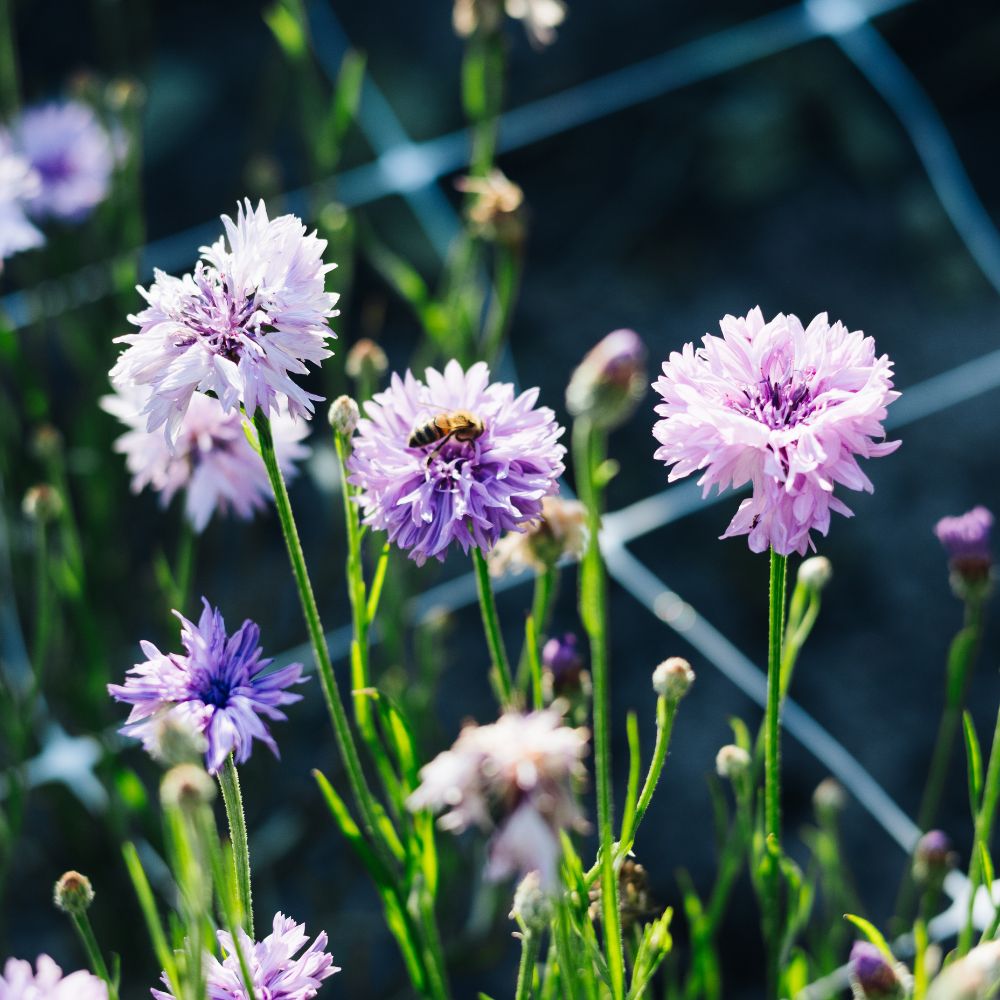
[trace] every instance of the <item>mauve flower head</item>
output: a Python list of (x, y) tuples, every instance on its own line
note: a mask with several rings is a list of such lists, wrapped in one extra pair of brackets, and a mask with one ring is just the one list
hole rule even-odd
[[(114, 449), (125, 456), (133, 494), (149, 486), (158, 493), (165, 508), (179, 491), (184, 491), (184, 515), (197, 532), (202, 532), (216, 512), (248, 519), (272, 500), (273, 494), (261, 456), (248, 441), (239, 410), (225, 411), (218, 399), (196, 392), (182, 419), (173, 449), (159, 431), (148, 432), (143, 411), (151, 391), (134, 385), (124, 386), (100, 400), (101, 407), (131, 428), (116, 440)], [(309, 456), (309, 449), (302, 441), (310, 431), (308, 423), (282, 412), (272, 420), (272, 431), (277, 459), (287, 481), (297, 474), (295, 463)]]
[(438, 824), (444, 829), (460, 832), (472, 825), (492, 834), (487, 874), (493, 880), (537, 870), (545, 886), (554, 885), (560, 852), (559, 833), (561, 829), (584, 830), (588, 826), (576, 800), (575, 789), (585, 776), (583, 762), (589, 735), (586, 729), (566, 727), (558, 710), (548, 709), (529, 713), (507, 712), (493, 725), (466, 724), (452, 748), (443, 752), (420, 770), (421, 784), (410, 796), (407, 804), (411, 810), (445, 811)]
[(40, 189), (41, 183), (38, 174), (26, 159), (15, 150), (8, 134), (0, 128), (0, 270), (5, 259), (18, 252), (40, 246), (44, 243), (44, 236), (29, 220), (25, 212), (25, 205)]
[(0, 978), (0, 1000), (108, 1000), (107, 986), (103, 981), (86, 971), (78, 971), (64, 977), (61, 968), (47, 955), (42, 955), (37, 959), (35, 972), (29, 962), (12, 958), (7, 960)]
[(71, 99), (47, 103), (25, 110), (12, 128), (13, 138), (19, 150), (37, 171), (41, 181), (40, 187), (27, 203), (29, 212), (37, 218), (51, 217), (70, 222), (81, 221), (108, 196), (111, 178), (116, 166), (124, 157), (126, 149), (122, 138), (112, 136), (89, 105), (79, 100)]
[[(223, 955), (222, 961), (211, 955), (206, 956), (205, 972), (208, 1000), (310, 1000), (316, 996), (324, 980), (341, 970), (333, 964), (333, 956), (325, 950), (328, 936), (322, 931), (309, 945), (305, 927), (279, 912), (273, 918), (272, 933), (259, 942), (254, 942), (241, 928), (238, 932), (241, 950), (249, 968), (255, 998), (249, 998), (244, 984), (237, 952), (231, 935), (224, 931), (218, 931), (217, 936)], [(158, 1000), (176, 1000), (172, 993), (151, 989), (152, 996)]]
[(953, 577), (953, 586), (960, 597), (966, 596), (969, 586), (988, 584), (993, 564), (993, 557), (991, 545), (991, 535), (994, 518), (992, 513), (984, 506), (977, 506), (963, 515), (943, 518), (935, 525), (934, 532), (948, 555)]
[(588, 352), (573, 373), (566, 390), (566, 403), (568, 411), (575, 417), (586, 416), (601, 428), (612, 429), (628, 420), (647, 389), (647, 351), (639, 335), (630, 329), (620, 329), (609, 333)]
[(669, 357), (654, 388), (663, 398), (653, 432), (660, 445), (654, 456), (672, 468), (670, 482), (704, 469), (699, 482), (706, 496), (711, 489), (753, 485), (753, 495), (742, 503), (722, 538), (748, 534), (750, 549), (758, 553), (772, 547), (780, 554), (805, 553), (812, 546), (811, 530), (827, 535), (832, 511), (851, 516), (851, 511), (834, 493), (837, 486), (870, 492), (873, 487), (857, 460), (890, 454), (900, 443), (883, 441), (886, 407), (900, 395), (892, 389), (892, 363), (886, 355), (876, 357), (874, 340), (820, 314), (805, 328), (796, 316), (780, 314), (767, 323), (758, 307), (743, 318), (727, 316), (721, 321), (722, 337), (705, 335), (700, 349), (689, 343)]
[(866, 941), (856, 941), (852, 947), (849, 960), (849, 974), (852, 987), (860, 991), (860, 996), (866, 1000), (872, 1000), (902, 996), (901, 984), (896, 963), (890, 962), (876, 946)]
[[(404, 377), (393, 374), (389, 387), (364, 404), (366, 416), (359, 422), (349, 462), (350, 482), (360, 488), (359, 500), (366, 524), (388, 533), (390, 539), (420, 565), (431, 556), (443, 561), (449, 545), (454, 541), (466, 552), (474, 546), (487, 553), (505, 531), (520, 530), (541, 515), (543, 498), (556, 492), (566, 450), (558, 441), (563, 432), (550, 408), (536, 408), (537, 388), (516, 395), (512, 384), (490, 382), (488, 367), (480, 361), (466, 371), (453, 359), (442, 373), (428, 367), (422, 382), (408, 371)], [(454, 411), (466, 411), (482, 423), (482, 433), (470, 440), (440, 439), (419, 447), (408, 445), (412, 431)]]
[(255, 211), (248, 200), (239, 208), (236, 220), (222, 216), (226, 235), (210, 247), (203, 247), (194, 272), (178, 279), (157, 270), (150, 289), (139, 289), (149, 306), (129, 319), (141, 330), (116, 339), (129, 345), (110, 372), (115, 385), (152, 387), (144, 412), (150, 432), (162, 426), (171, 445), (177, 440), (185, 413), (195, 392), (213, 392), (226, 412), (242, 406), (251, 418), (260, 407), (269, 417), (283, 410), (302, 419), (312, 414), (317, 397), (301, 388), (290, 376), (308, 372), (305, 362), (317, 364), (332, 354), (325, 342), (334, 335), (327, 324), (339, 296), (325, 292), (325, 276), (335, 265), (325, 265), (321, 257), (327, 245), (291, 214), (269, 219), (262, 200)]
[(141, 739), (148, 750), (156, 750), (164, 717), (169, 717), (197, 732), (203, 733), (207, 741), (206, 766), (210, 773), (217, 773), (231, 752), (237, 764), (248, 760), (254, 738), (261, 741), (278, 757), (278, 748), (261, 716), (277, 721), (287, 718), (279, 707), (298, 701), (303, 697), (286, 689), (303, 681), (301, 664), (293, 663), (264, 676), (271, 659), (261, 659), (258, 625), (248, 620), (229, 637), (221, 613), (203, 598), (204, 609), (197, 625), (175, 612), (181, 623), (181, 642), (186, 652), (165, 654), (147, 640), (140, 643), (147, 660), (130, 668), (124, 685), (108, 685), (108, 692), (116, 699), (134, 706), (124, 727), (120, 730), (123, 734)]

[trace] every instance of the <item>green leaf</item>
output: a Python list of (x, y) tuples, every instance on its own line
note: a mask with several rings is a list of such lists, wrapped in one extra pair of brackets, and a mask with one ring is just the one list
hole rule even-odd
[(976, 626), (968, 626), (957, 633), (949, 648), (947, 664), (947, 689), (946, 694), (948, 706), (956, 707), (960, 706), (965, 692), (968, 670), (974, 655), (980, 631)]
[(366, 58), (364, 54), (351, 49), (345, 55), (342, 61), (336, 84), (331, 112), (331, 125), (334, 142), (339, 146), (352, 122), (356, 119), (360, 103), (366, 68)]
[(964, 738), (966, 749), (969, 796), (971, 810), (974, 817), (978, 815), (982, 800), (983, 774), (982, 754), (981, 747), (970, 712), (964, 711), (962, 717)]
[(859, 916), (852, 914), (844, 914), (844, 918), (858, 928), (879, 950), (887, 960), (894, 963), (896, 959), (884, 937), (878, 929), (869, 921)]
[(299, 62), (306, 57), (308, 49), (308, 37), (302, 9), (294, 0), (277, 0), (274, 4), (263, 12), (263, 19), (286, 55), (292, 62)]

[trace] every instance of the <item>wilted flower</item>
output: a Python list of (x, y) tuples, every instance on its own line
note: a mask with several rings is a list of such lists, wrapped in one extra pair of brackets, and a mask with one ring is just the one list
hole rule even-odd
[(125, 156), (124, 138), (112, 136), (89, 105), (78, 99), (51, 102), (25, 110), (12, 128), (12, 137), (20, 153), (29, 161), (40, 177), (40, 186), (27, 203), (29, 212), (36, 217), (53, 217), (64, 221), (75, 222), (82, 220), (108, 196), (111, 177), (118, 162)]
[(665, 400), (655, 408), (660, 417), (652, 432), (661, 445), (654, 455), (671, 468), (671, 482), (701, 469), (704, 492), (752, 483), (753, 496), (743, 501), (722, 538), (748, 534), (751, 551), (760, 552), (771, 546), (780, 554), (805, 553), (812, 543), (810, 531), (828, 532), (831, 510), (850, 516), (850, 509), (833, 493), (836, 486), (869, 491), (873, 490), (856, 459), (883, 456), (895, 450), (900, 443), (882, 441), (886, 407), (900, 394), (892, 390), (892, 365), (887, 356), (876, 357), (874, 340), (819, 315), (805, 329), (796, 316), (780, 314), (766, 324), (758, 307), (742, 319), (727, 315), (721, 322), (723, 337), (706, 335), (698, 350), (690, 343), (670, 355), (654, 388)]
[[(657, 913), (650, 894), (648, 874), (643, 866), (630, 857), (625, 857), (618, 870), (619, 896), (619, 912), (622, 930), (628, 932), (638, 924), (645, 923)], [(593, 921), (602, 918), (602, 887), (599, 879), (591, 888), (589, 914)]]
[(564, 499), (558, 496), (548, 496), (543, 499), (540, 517), (522, 530), (509, 532), (500, 539), (490, 556), (490, 568), (493, 575), (500, 576), (507, 572), (519, 573), (529, 569), (539, 574), (554, 567), (564, 558), (576, 561), (581, 559), (586, 548), (588, 536), (586, 508), (578, 501)]
[(35, 973), (29, 962), (12, 958), (7, 960), (0, 978), (0, 1000), (108, 1000), (107, 986), (103, 981), (86, 971), (79, 971), (64, 977), (61, 969), (48, 955), (41, 955), (37, 960)]
[(967, 596), (970, 588), (979, 589), (989, 584), (993, 563), (991, 544), (991, 535), (994, 518), (991, 512), (983, 506), (977, 506), (963, 515), (943, 518), (935, 525), (934, 532), (948, 554), (953, 588), (960, 598)]
[[(279, 912), (273, 918), (272, 933), (259, 942), (252, 941), (243, 929), (238, 930), (240, 949), (247, 962), (256, 1000), (313, 1000), (323, 981), (341, 970), (333, 964), (333, 956), (324, 950), (327, 945), (327, 934), (321, 931), (310, 945), (304, 926)], [(217, 937), (224, 956), (222, 962), (209, 953), (205, 957), (205, 974), (209, 1000), (251, 1000), (245, 987), (233, 938), (226, 931), (217, 931)], [(157, 1000), (176, 1000), (171, 993), (153, 989), (152, 996)], [(297, 958), (293, 958), (303, 947), (307, 949)]]
[(676, 702), (685, 696), (695, 680), (695, 674), (688, 661), (680, 657), (674, 656), (660, 663), (653, 672), (653, 688), (658, 695), (666, 698), (670, 701)]
[(5, 259), (18, 252), (39, 246), (44, 243), (44, 236), (29, 220), (25, 213), (25, 204), (40, 191), (41, 182), (37, 172), (33, 170), (26, 159), (15, 151), (8, 134), (0, 129), (0, 271)]
[(260, 407), (268, 416), (283, 410), (302, 419), (313, 413), (313, 402), (321, 398), (305, 391), (289, 376), (308, 372), (305, 362), (317, 364), (330, 355), (325, 341), (334, 335), (327, 324), (339, 296), (325, 292), (325, 276), (335, 265), (323, 265), (322, 256), (327, 242), (307, 232), (299, 218), (286, 214), (270, 221), (262, 200), (255, 211), (248, 200), (240, 206), (236, 220), (222, 216), (226, 234), (210, 247), (203, 247), (194, 272), (179, 279), (158, 271), (150, 289), (141, 291), (149, 306), (129, 319), (141, 330), (116, 339), (129, 345), (110, 373), (117, 386), (150, 386), (153, 390), (143, 411), (150, 431), (165, 425), (167, 438), (173, 445), (194, 392), (214, 392), (226, 412), (243, 407), (251, 418)]
[(926, 996), (927, 1000), (986, 1000), (995, 996), (997, 983), (1000, 978), (1000, 941), (992, 940), (976, 946), (963, 958), (959, 958), (942, 971), (931, 984)]
[(91, 882), (85, 875), (75, 871), (68, 871), (63, 874), (55, 884), (53, 895), (53, 900), (57, 908), (69, 914), (80, 914), (86, 911), (92, 903), (95, 895)]
[[(541, 515), (543, 498), (556, 492), (565, 448), (557, 442), (562, 433), (550, 408), (536, 408), (537, 388), (516, 395), (510, 383), (490, 383), (488, 366), (478, 362), (465, 372), (457, 361), (450, 361), (442, 373), (428, 367), (423, 383), (407, 372), (403, 379), (394, 373), (388, 388), (365, 403), (366, 416), (359, 423), (349, 461), (350, 482), (359, 487), (365, 523), (388, 533), (390, 539), (420, 565), (430, 556), (443, 560), (450, 544), (455, 541), (466, 552), (474, 546), (488, 553), (504, 531), (520, 529)], [(410, 445), (415, 436), (426, 443)], [(449, 435), (448, 426), (462, 429)]]
[(116, 699), (134, 706), (121, 733), (141, 739), (147, 748), (156, 741), (163, 716), (174, 717), (207, 737), (206, 765), (210, 773), (217, 773), (231, 752), (238, 764), (248, 760), (254, 738), (262, 741), (278, 756), (278, 748), (260, 715), (276, 721), (287, 718), (278, 707), (295, 702), (303, 697), (285, 690), (304, 681), (301, 664), (294, 663), (266, 675), (262, 675), (272, 660), (260, 658), (259, 627), (248, 619), (232, 636), (227, 636), (223, 616), (203, 598), (204, 609), (197, 626), (175, 611), (182, 625), (181, 642), (187, 654), (163, 654), (147, 640), (140, 644), (148, 660), (130, 669), (124, 685), (108, 685), (108, 692)]
[(903, 996), (903, 981), (905, 970), (900, 964), (889, 960), (878, 947), (866, 941), (856, 941), (852, 947), (849, 962), (849, 974), (852, 990), (860, 1000), (879, 1000)]
[(538, 870), (543, 887), (554, 885), (560, 852), (559, 830), (586, 829), (586, 823), (573, 792), (585, 774), (582, 759), (586, 752), (588, 731), (565, 726), (558, 711), (548, 709), (527, 714), (507, 712), (491, 725), (466, 724), (452, 748), (440, 754), (420, 771), (421, 784), (408, 799), (409, 809), (447, 810), (439, 821), (441, 828), (460, 833), (471, 825), (492, 834), (487, 875), (494, 880)]
[[(248, 440), (239, 410), (226, 411), (217, 398), (195, 392), (182, 418), (172, 448), (161, 433), (147, 430), (144, 412), (151, 390), (135, 386), (124, 386), (100, 400), (101, 407), (131, 429), (115, 440), (115, 450), (125, 455), (133, 494), (149, 486), (159, 494), (162, 506), (166, 507), (180, 490), (184, 490), (184, 515), (197, 532), (202, 532), (216, 511), (248, 520), (274, 496), (262, 458)], [(284, 477), (289, 481), (298, 473), (294, 463), (307, 457), (310, 449), (301, 441), (310, 432), (307, 422), (282, 413), (271, 421), (276, 455)]]
[(922, 835), (915, 848), (913, 858), (913, 877), (919, 883), (930, 886), (939, 886), (949, 871), (956, 867), (957, 857), (950, 839), (942, 830), (930, 830)]
[(637, 333), (628, 329), (619, 329), (608, 334), (587, 353), (572, 375), (566, 391), (567, 410), (575, 417), (586, 416), (599, 426), (610, 429), (619, 425), (628, 419), (647, 390), (646, 348)]
[(716, 771), (719, 777), (728, 780), (735, 780), (747, 773), (751, 764), (751, 757), (747, 750), (735, 744), (729, 744), (721, 747), (716, 756)]
[(484, 236), (511, 245), (519, 244), (525, 235), (519, 213), (524, 201), (524, 191), (500, 170), (494, 167), (486, 176), (463, 176), (456, 181), (456, 189), (471, 195), (467, 210), (468, 218)]

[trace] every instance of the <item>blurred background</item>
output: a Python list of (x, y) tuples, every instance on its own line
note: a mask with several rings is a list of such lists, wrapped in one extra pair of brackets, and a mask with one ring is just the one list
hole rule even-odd
[[(894, 360), (902, 400), (893, 407), (900, 452), (867, 468), (876, 493), (849, 498), (856, 518), (838, 520), (818, 548), (835, 566), (820, 619), (799, 666), (791, 696), (850, 751), (910, 816), (915, 815), (940, 713), (947, 646), (962, 620), (932, 524), (979, 503), (1000, 510), (998, 459), (1000, 240), (990, 220), (999, 218), (1000, 10), (984, 5), (901, 1), (866, 21), (861, 3), (734, 3), (570, 2), (553, 44), (534, 47), (516, 21), (505, 30), (510, 71), (498, 164), (525, 192), (524, 275), (498, 372), (540, 393), (565, 421), (564, 385), (582, 354), (608, 330), (631, 326), (645, 339), (652, 363), (755, 305), (808, 318), (821, 311), (871, 335)], [(89, 873), (99, 894), (92, 915), (103, 945), (122, 954), (126, 997), (142, 996), (157, 974), (116, 844), (128, 834), (156, 843), (155, 767), (112, 735), (123, 713), (103, 693), (138, 657), (139, 638), (177, 648), (154, 565), (176, 547), (181, 512), (130, 492), (125, 468), (110, 444), (122, 428), (97, 406), (122, 333), (154, 266), (182, 274), (244, 195), (302, 214), (331, 242), (332, 287), (342, 294), (336, 355), (312, 381), (327, 398), (347, 389), (342, 355), (361, 336), (378, 340), (395, 370), (427, 356), (423, 328), (398, 286), (419, 279), (434, 290), (462, 221), (458, 178), (469, 156), (461, 96), (462, 49), (447, 1), (304, 2), (309, 32), (297, 40), (277, 5), (32, 0), (13, 4), (13, 33), (25, 103), (81, 91), (110, 102), (133, 133), (134, 157), (120, 189), (84, 227), (49, 229), (46, 249), (10, 260), (0, 278), (4, 541), (0, 654), (8, 671), (32, 622), (34, 536), (20, 509), (22, 494), (50, 472), (35, 435), (49, 424), (63, 435), (67, 486), (79, 520), (87, 600), (61, 606), (45, 688), (46, 710), (28, 749), (30, 797), (3, 889), (0, 953), (28, 957), (47, 950), (69, 968), (82, 964), (68, 923), (51, 908), (51, 884), (68, 867)], [(339, 765), (316, 684), (279, 730), (282, 766), (258, 750), (244, 774), (258, 902), (329, 932), (343, 996), (406, 996), (406, 981), (371, 888), (329, 820), (308, 771), (318, 765), (336, 780)], [(616, 778), (625, 781), (624, 712), (637, 709), (647, 753), (655, 734), (650, 672), (666, 655), (686, 655), (699, 677), (680, 714), (665, 778), (636, 844), (659, 904), (679, 906), (678, 869), (707, 892), (715, 862), (709, 777), (734, 715), (756, 726), (761, 712), (707, 657), (616, 582), (612, 598)], [(459, 558), (420, 573), (394, 552), (386, 642), (375, 654), (381, 684), (433, 705), (420, 735), (426, 757), (451, 743), (463, 718), (491, 718), (485, 651), (471, 583), (430, 591), (467, 570)], [(682, 484), (630, 551), (758, 665), (765, 658), (767, 565), (739, 540), (717, 542), (739, 499), (701, 506)], [(222, 607), (230, 626), (255, 618), (269, 653), (294, 649), (305, 637), (276, 521), (269, 513), (248, 524), (216, 519), (199, 540), (194, 591)], [(449, 857), (442, 919), (459, 997), (509, 992), (518, 959), (506, 919), (506, 892), (477, 885), (482, 845), (471, 835)], [(340, 516), (325, 420), (316, 419), (311, 460), (292, 493), (326, 628), (348, 623)], [(843, 817), (845, 853), (871, 919), (888, 918), (906, 857), (868, 812), (851, 800)], [(610, 445), (622, 468), (608, 492), (612, 511), (667, 489), (665, 470), (652, 461), (652, 393)], [(723, 932), (726, 997), (755, 996), (757, 906), (744, 879)], [(316, 148), (316, 123), (350, 51), (366, 57), (360, 105), (334, 160)], [(812, 822), (811, 795), (829, 768), (790, 737), (783, 747), (789, 850), (805, 862), (799, 832)], [(982, 735), (991, 731), (1000, 686), (993, 628), (988, 630), (969, 701)], [(956, 753), (940, 821), (966, 860), (971, 833), (962, 755)], [(531, 594), (518, 585), (503, 594), (499, 610), (516, 637)], [(566, 575), (552, 631), (577, 630), (572, 575)]]

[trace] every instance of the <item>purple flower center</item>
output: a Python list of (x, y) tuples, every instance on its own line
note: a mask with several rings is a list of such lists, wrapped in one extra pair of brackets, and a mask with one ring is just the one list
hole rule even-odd
[(774, 430), (794, 426), (809, 417), (815, 410), (810, 388), (799, 373), (792, 373), (779, 380), (766, 377), (761, 379), (756, 385), (745, 387), (737, 398), (728, 400), (728, 406)]
[(225, 707), (228, 703), (231, 692), (231, 685), (228, 680), (217, 675), (211, 675), (206, 678), (206, 682), (199, 693), (199, 697), (202, 702), (217, 707)]
[[(266, 332), (264, 315), (258, 311), (257, 290), (251, 295), (236, 295), (230, 288), (228, 279), (223, 276), (220, 283), (215, 282), (209, 272), (196, 275), (196, 282), (202, 295), (189, 303), (185, 311), (185, 325), (194, 331), (210, 351), (236, 363), (244, 352), (246, 338), (256, 339), (261, 332)], [(187, 346), (194, 342), (194, 337), (178, 341), (177, 346)]]
[(66, 152), (60, 152), (34, 162), (33, 165), (46, 186), (58, 183), (67, 179), (73, 174), (73, 166), (69, 156)]

